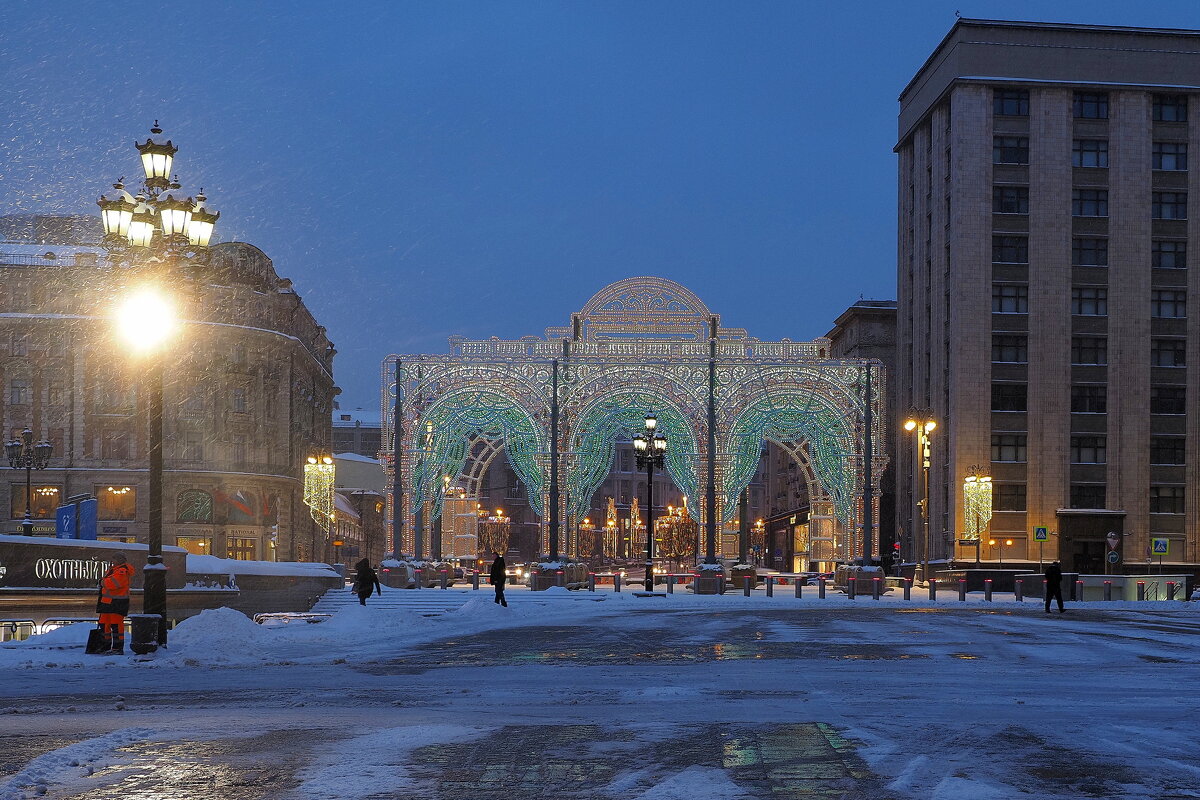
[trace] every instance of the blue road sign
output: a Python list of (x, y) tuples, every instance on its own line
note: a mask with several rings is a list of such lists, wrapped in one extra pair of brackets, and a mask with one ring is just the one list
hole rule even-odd
[(1153, 555), (1169, 555), (1169, 539), (1164, 537), (1155, 537), (1151, 539), (1151, 551)]
[(1034, 527), (1034, 540), (1042, 542), (1048, 541), (1048, 528), (1043, 526)]

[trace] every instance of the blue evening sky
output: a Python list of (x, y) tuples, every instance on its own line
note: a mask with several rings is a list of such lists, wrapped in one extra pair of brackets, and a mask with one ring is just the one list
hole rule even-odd
[(378, 408), (379, 362), (387, 352), (445, 352), (447, 335), (518, 337), (564, 323), (599, 287), (623, 277), (650, 274), (676, 279), (694, 290), (724, 321), (765, 339), (819, 337), (856, 298), (895, 298), (895, 121), (898, 93), (962, 11), (962, 16), (1200, 28), (1200, 9), (1193, 0), (1137, 4), (1124, 0), (1044, 1), (676, 2), (326, 2), (122, 4), (6, 0), (0, 13), (0, 213), (95, 213), (94, 200), (116, 177), (139, 169), (131, 143), (157, 118), (181, 150), (175, 163), (186, 188), (202, 187), (222, 214), (218, 235), (256, 243), (292, 279), (339, 349), (334, 368), (343, 407)]

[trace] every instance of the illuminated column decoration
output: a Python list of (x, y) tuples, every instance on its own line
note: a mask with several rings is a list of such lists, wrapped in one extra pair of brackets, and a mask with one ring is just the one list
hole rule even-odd
[(331, 456), (324, 456), (319, 460), (315, 457), (309, 457), (304, 467), (304, 487), (303, 502), (309, 507), (312, 518), (322, 529), (327, 529), (333, 524), (334, 512), (335, 466)]
[(963, 485), (964, 501), (964, 538), (970, 540), (978, 540), (982, 538), (992, 517), (992, 478), (977, 467), (972, 467), (972, 474), (965, 477)]

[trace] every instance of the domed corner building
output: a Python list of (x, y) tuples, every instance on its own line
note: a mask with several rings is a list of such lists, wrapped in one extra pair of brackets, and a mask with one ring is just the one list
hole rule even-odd
[[(250, 243), (228, 242), (211, 247), (209, 265), (189, 284), (176, 287), (180, 314), (186, 322), (164, 358), (164, 544), (184, 547), (191, 553), (260, 560), (325, 560), (328, 540), (303, 503), (303, 466), (308, 456), (330, 452), (330, 414), (336, 392), (331, 371), (335, 349), (287, 278), (278, 276), (270, 258)], [(126, 282), (106, 261), (96, 219), (69, 217), (10, 217), (0, 219), (0, 403), (6, 439), (17, 438), (25, 427), (54, 446), (48, 469), (33, 472), (31, 508), (37, 535), (54, 535), (55, 507), (72, 495), (93, 494), (99, 499), (98, 539), (146, 543), (148, 522), (148, 409), (137, 362), (114, 340), (108, 307)], [(7, 495), (9, 512), (2, 532), (20, 533), (26, 502), (24, 469), (9, 469), (1, 479), (0, 498)]]

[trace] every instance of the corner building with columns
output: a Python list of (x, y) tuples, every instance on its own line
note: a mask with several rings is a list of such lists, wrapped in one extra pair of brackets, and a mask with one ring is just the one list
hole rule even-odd
[[(1200, 158), (1200, 31), (960, 19), (899, 96), (897, 406), (932, 410), (935, 417), (929, 487), (930, 558), (975, 559), (974, 547), (963, 547), (963, 479), (979, 465), (993, 478), (993, 517), (983, 538), (983, 558), (993, 560), (986, 539), (1013, 539), (1008, 559), (1062, 559), (1064, 571), (1104, 572), (1107, 532), (1121, 533), (1118, 572), (1145, 569), (1153, 542), (1167, 541), (1166, 564), (1199, 561), (1197, 467), (1200, 462), (1200, 284), (1200, 265), (1190, 264), (1200, 249), (1198, 168), (1188, 158)], [(898, 527), (915, 552), (921, 547), (921, 464), (913, 441), (902, 441), (897, 461)], [(1038, 526), (1049, 531), (1044, 545), (1033, 537)]]

